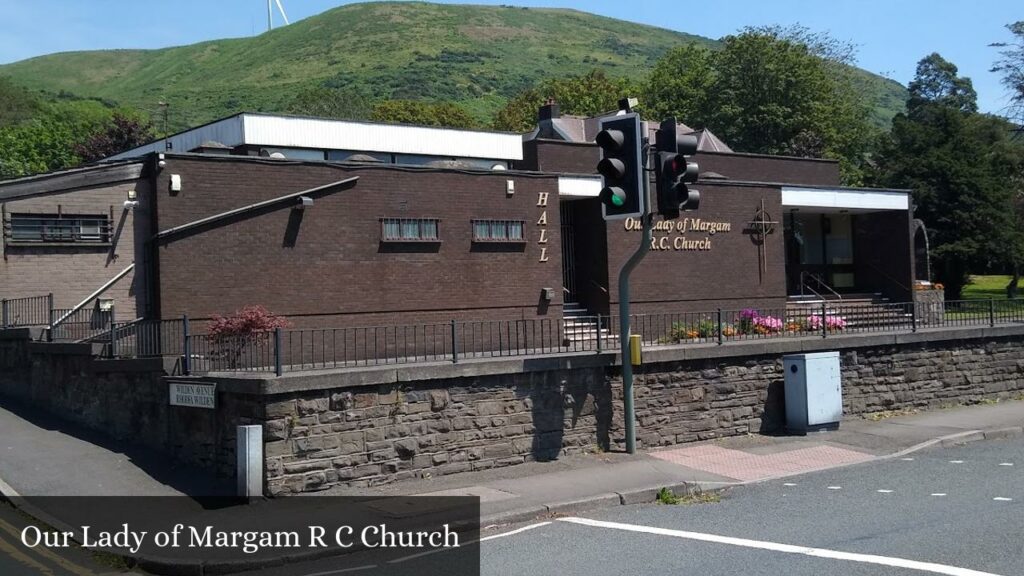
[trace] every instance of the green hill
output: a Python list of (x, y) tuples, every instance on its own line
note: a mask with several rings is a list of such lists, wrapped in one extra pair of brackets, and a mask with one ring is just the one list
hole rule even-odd
[[(243, 110), (278, 111), (301, 89), (317, 85), (356, 88), (376, 97), (457, 101), (484, 122), (513, 94), (543, 78), (583, 73), (598, 67), (610, 75), (640, 78), (666, 50), (679, 43), (696, 42), (714, 47), (718, 44), (710, 39), (572, 10), (386, 2), (348, 5), (254, 37), (203, 42), (193, 45), (154, 50), (107, 50), (53, 54), (0, 66), (0, 74), (28, 88), (108, 100), (154, 112), (160, 100), (171, 102), (172, 128), (191, 126)], [(897, 83), (856, 69), (856, 82), (873, 104), (875, 121), (884, 126), (903, 106), (906, 90)]]

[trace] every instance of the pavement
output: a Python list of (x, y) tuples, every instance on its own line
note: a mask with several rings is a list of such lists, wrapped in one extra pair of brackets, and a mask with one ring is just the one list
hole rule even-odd
[[(954, 447), (984, 440), (1024, 437), (1024, 400), (1003, 402), (909, 414), (891, 414), (871, 419), (847, 418), (836, 431), (812, 433), (806, 436), (775, 436), (751, 435), (652, 450), (641, 454), (599, 453), (476, 472), (402, 482), (370, 489), (333, 489), (317, 494), (371, 496), (406, 495), (477, 496), (480, 500), (480, 519), (486, 535), (517, 523), (543, 521), (655, 502), (659, 489), (668, 488), (678, 495), (713, 490), (736, 490), (814, 471), (840, 471), (868, 463), (900, 461), (930, 447)], [(112, 442), (26, 409), (3, 404), (0, 413), (0, 495), (61, 496), (207, 496), (225, 493), (230, 487), (208, 485), (205, 476), (187, 468), (177, 468), (138, 449)], [(60, 521), (60, 510), (53, 511), (47, 522)]]

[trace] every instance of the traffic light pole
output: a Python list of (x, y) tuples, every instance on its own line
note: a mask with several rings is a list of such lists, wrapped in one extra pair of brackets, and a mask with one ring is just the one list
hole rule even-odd
[[(648, 208), (642, 218), (642, 233), (640, 246), (621, 268), (619, 275), (619, 290), (620, 344), (622, 363), (623, 398), (626, 444), (626, 449), (629, 454), (636, 454), (635, 414), (632, 365), (631, 361), (632, 355), (630, 335), (630, 290), (629, 279), (631, 273), (649, 251), (652, 235), (653, 214)], [(645, 206), (650, 207), (649, 182), (649, 174), (644, 169), (642, 181)], [(642, 138), (642, 157), (645, 168), (648, 160), (648, 138)]]

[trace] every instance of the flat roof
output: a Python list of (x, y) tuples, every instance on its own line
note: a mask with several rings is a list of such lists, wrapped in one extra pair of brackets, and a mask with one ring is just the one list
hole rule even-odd
[(173, 152), (188, 152), (210, 141), (217, 142), (232, 148), (243, 145), (277, 148), (295, 148), (389, 153), (498, 160), (523, 160), (522, 139), (520, 134), (358, 121), (244, 112), (196, 127), (112, 156), (107, 160), (116, 160), (136, 157), (152, 152), (166, 152), (168, 142)]

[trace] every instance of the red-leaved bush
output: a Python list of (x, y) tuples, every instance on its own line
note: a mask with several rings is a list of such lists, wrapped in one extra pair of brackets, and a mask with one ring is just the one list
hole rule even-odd
[(250, 305), (236, 311), (234, 315), (225, 317), (214, 314), (208, 330), (214, 346), (213, 355), (226, 361), (229, 368), (238, 368), (242, 356), (252, 356), (255, 361), (262, 356), (258, 351), (259, 347), (268, 340), (269, 334), (278, 328), (287, 328), (292, 325), (286, 318), (272, 314), (261, 305)]

